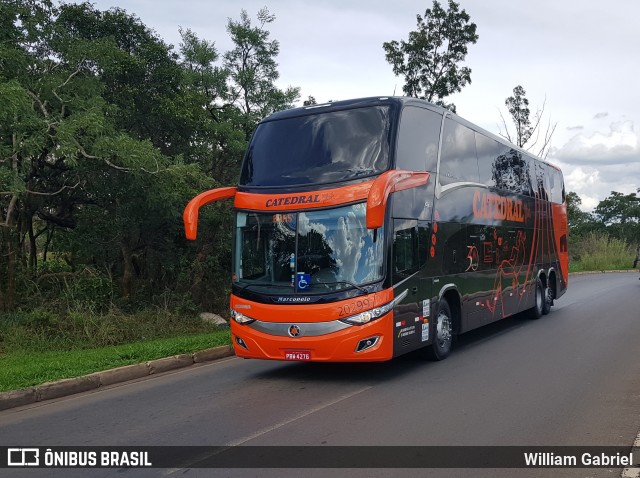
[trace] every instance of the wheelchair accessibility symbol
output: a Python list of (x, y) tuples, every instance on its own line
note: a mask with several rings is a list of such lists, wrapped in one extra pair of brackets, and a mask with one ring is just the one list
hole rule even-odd
[(310, 274), (303, 273), (299, 272), (297, 275), (297, 288), (300, 290), (304, 290), (309, 288), (310, 286)]

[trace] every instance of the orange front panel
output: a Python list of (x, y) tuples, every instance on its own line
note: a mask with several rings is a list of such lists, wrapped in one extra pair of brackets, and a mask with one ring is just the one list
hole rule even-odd
[(337, 188), (318, 191), (281, 194), (266, 194), (239, 192), (235, 195), (235, 200), (234, 205), (236, 209), (275, 211), (300, 210), (336, 206), (366, 199), (372, 184), (371, 181), (361, 183)]
[[(240, 325), (231, 319), (231, 328), (236, 355), (241, 357), (280, 360), (285, 360), (285, 351), (301, 350), (310, 352), (312, 361), (379, 361), (390, 360), (393, 355), (393, 313), (389, 312), (382, 317), (364, 325), (353, 325), (338, 331), (322, 335), (294, 337), (270, 334), (251, 328), (250, 324)], [(295, 324), (322, 323), (333, 322), (386, 304), (393, 300), (393, 289), (388, 289), (383, 291), (352, 299), (325, 304), (284, 305), (259, 303), (240, 298), (234, 295), (231, 296), (231, 307), (249, 317), (262, 322)], [(357, 345), (362, 340), (374, 336), (380, 337), (376, 345), (362, 352), (356, 352)], [(240, 337), (246, 343), (248, 350), (240, 347), (234, 337)]]
[[(345, 362), (354, 361), (383, 361), (390, 360), (393, 356), (393, 312), (390, 312), (381, 318), (362, 326), (353, 326), (337, 332), (321, 336), (293, 338), (266, 334), (236, 323), (232, 319), (231, 328), (235, 352), (238, 357), (278, 360), (285, 360), (285, 351), (302, 351), (309, 352), (311, 361)], [(379, 335), (380, 339), (376, 345), (362, 352), (355, 351), (360, 340)], [(239, 337), (247, 344), (248, 350), (241, 347), (236, 343), (235, 337)]]
[(380, 292), (342, 301), (323, 304), (315, 304), (311, 303), (298, 305), (286, 304), (266, 304), (255, 302), (240, 298), (231, 294), (230, 307), (254, 319), (266, 322), (297, 322), (301, 323), (320, 322), (326, 322), (340, 319), (381, 306), (394, 299), (393, 289), (388, 289)]

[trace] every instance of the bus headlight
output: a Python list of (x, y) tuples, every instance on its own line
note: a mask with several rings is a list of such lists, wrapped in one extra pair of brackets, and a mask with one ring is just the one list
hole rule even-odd
[(230, 310), (231, 314), (231, 318), (239, 324), (243, 325), (248, 324), (255, 321), (255, 319), (249, 317), (233, 309)]
[(354, 325), (363, 325), (377, 319), (381, 317), (387, 313), (393, 308), (394, 303), (393, 301), (386, 304), (367, 311), (365, 311), (355, 315), (341, 319), (339, 319), (343, 322), (348, 323)]

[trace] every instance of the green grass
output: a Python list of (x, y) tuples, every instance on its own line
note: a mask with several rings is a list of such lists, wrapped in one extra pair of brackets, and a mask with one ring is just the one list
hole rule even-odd
[(158, 339), (90, 349), (36, 351), (30, 350), (18, 350), (0, 355), (0, 391), (14, 390), (65, 378), (75, 377), (120, 366), (128, 365), (173, 355), (193, 352), (230, 343), (230, 333), (228, 329), (222, 329), (214, 332), (188, 336)]
[(580, 240), (576, 247), (574, 254), (577, 259), (570, 262), (569, 272), (597, 271), (614, 270), (627, 270), (632, 269), (635, 254), (631, 247), (625, 242), (601, 233), (591, 233)]
[(35, 308), (0, 315), (0, 391), (13, 390), (65, 378), (75, 377), (120, 366), (133, 364), (173, 355), (193, 352), (230, 343), (230, 333), (228, 329), (220, 329), (194, 315), (186, 315), (159, 309), (150, 309), (128, 314), (114, 308), (106, 313), (98, 314), (90, 310), (78, 310), (56, 311), (43, 308)]

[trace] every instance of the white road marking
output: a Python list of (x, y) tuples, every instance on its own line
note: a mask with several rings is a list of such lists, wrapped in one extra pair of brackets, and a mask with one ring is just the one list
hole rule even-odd
[[(337, 398), (323, 404), (307, 410), (290, 418), (270, 426), (266, 427), (246, 436), (222, 445), (227, 447), (238, 446), (266, 434), (276, 430), (296, 421), (348, 399), (349, 399), (374, 387), (368, 386), (338, 397)], [(177, 472), (184, 470), (186, 468), (177, 468), (173, 469), (166, 469), (160, 476), (165, 477), (170, 476)], [(199, 457), (201, 459), (205, 459), (215, 454), (214, 452), (211, 455)]]

